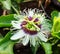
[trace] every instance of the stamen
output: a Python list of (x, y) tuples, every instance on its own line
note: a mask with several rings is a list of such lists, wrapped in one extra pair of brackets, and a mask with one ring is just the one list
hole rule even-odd
[(32, 23), (37, 29), (37, 31), (40, 31), (40, 28), (36, 25), (33, 23)]

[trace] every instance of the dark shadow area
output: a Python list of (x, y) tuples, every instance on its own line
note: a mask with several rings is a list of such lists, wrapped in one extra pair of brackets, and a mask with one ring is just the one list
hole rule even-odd
[(1, 5), (0, 7), (0, 17), (2, 15), (3, 11), (1, 8)]
[[(23, 44), (15, 44), (14, 46), (14, 50), (15, 54), (32, 54), (31, 48), (29, 44), (26, 46), (21, 45)], [(40, 46), (38, 49), (37, 54), (45, 54), (43, 48)]]

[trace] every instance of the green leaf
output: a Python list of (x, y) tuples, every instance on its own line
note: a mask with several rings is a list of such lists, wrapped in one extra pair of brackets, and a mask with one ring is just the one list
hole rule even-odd
[(58, 17), (54, 17), (52, 30), (51, 32), (52, 36), (56, 37), (60, 39), (60, 17), (58, 13)]
[(13, 46), (14, 46), (13, 42), (7, 41), (7, 42), (1, 45), (0, 46), (0, 54), (14, 54), (13, 51)]
[(57, 1), (60, 2), (60, 0)]
[(7, 33), (4, 38), (0, 41), (0, 45), (4, 43), (5, 42), (9, 41), (11, 36), (12, 36), (11, 31)]
[(2, 4), (4, 9), (10, 10), (11, 8), (11, 0), (5, 0), (1, 1)]
[(45, 54), (52, 54), (52, 45), (50, 43), (42, 42), (41, 44), (45, 51)]
[(60, 31), (60, 18), (54, 18), (53, 25), (53, 31), (57, 32)]
[(0, 39), (1, 40), (0, 43), (0, 54), (14, 54), (13, 51), (13, 47), (15, 42), (12, 42), (10, 39), (10, 38), (12, 35), (11, 36), (11, 31), (7, 33), (5, 37), (2, 38), (2, 40)]
[(51, 14), (52, 21), (54, 18), (55, 17), (57, 17), (59, 12), (57, 11), (53, 11)]
[(0, 27), (10, 27), (11, 25), (11, 21), (14, 20), (15, 20), (14, 15), (15, 14), (10, 14), (12, 15), (0, 16)]
[(0, 0), (0, 2), (2, 1), (6, 1), (4, 0)]

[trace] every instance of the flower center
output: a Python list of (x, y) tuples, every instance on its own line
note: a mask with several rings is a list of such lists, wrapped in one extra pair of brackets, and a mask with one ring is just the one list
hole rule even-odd
[(21, 25), (21, 26), (25, 33), (27, 33), (31, 35), (37, 34), (38, 31), (39, 33), (41, 26), (40, 22), (38, 18), (29, 17), (25, 17), (27, 18), (24, 18), (24, 20)]

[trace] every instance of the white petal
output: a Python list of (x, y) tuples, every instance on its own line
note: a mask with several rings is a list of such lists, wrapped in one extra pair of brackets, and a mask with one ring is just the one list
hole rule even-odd
[(21, 29), (21, 25), (20, 27), (21, 23), (18, 21), (12, 21), (11, 23), (13, 27), (17, 29)]
[(24, 46), (28, 44), (29, 40), (29, 36), (27, 34), (24, 39), (23, 38), (22, 43)]
[(19, 31), (10, 38), (12, 40), (16, 40), (25, 36), (26, 34), (21, 30)]
[(36, 42), (34, 35), (33, 37), (30, 37), (30, 41), (31, 45), (33, 45), (35, 48)]
[(45, 42), (47, 42), (48, 39), (46, 37), (41, 31), (39, 34), (38, 32), (38, 36), (40, 39), (41, 40)]

